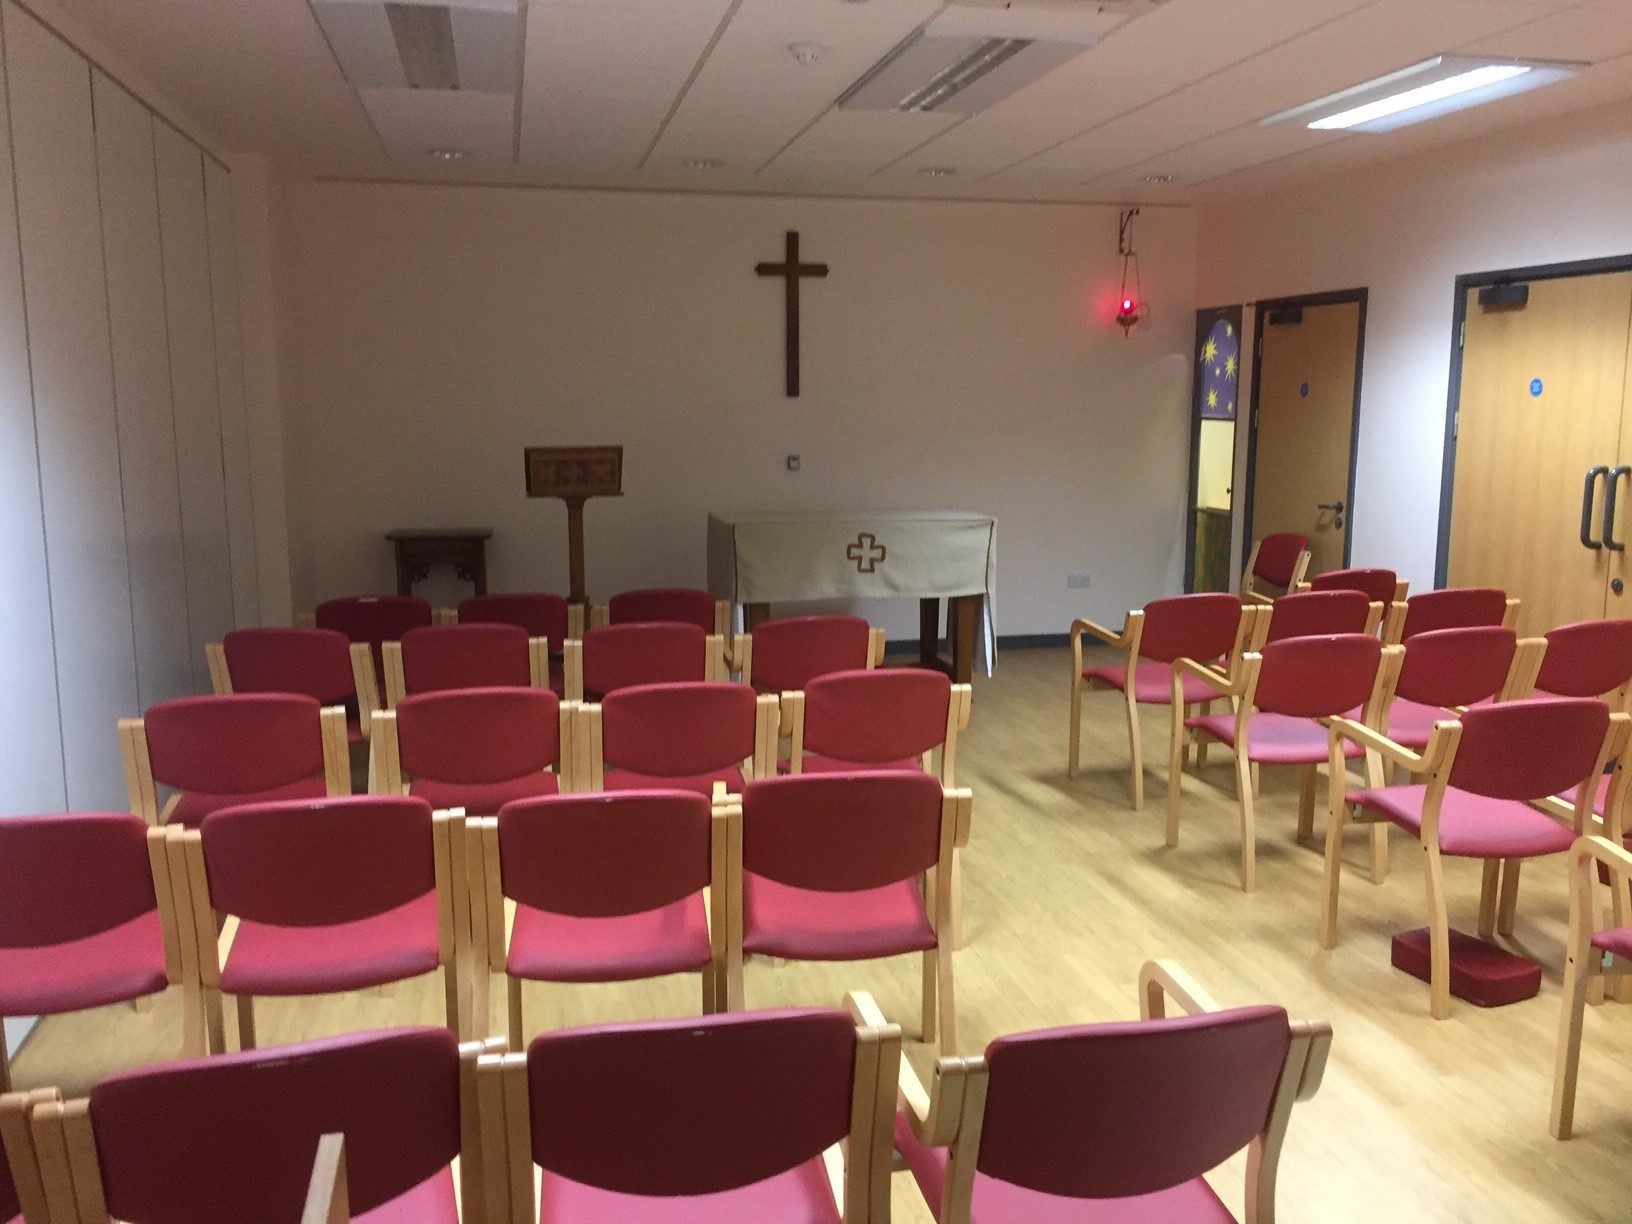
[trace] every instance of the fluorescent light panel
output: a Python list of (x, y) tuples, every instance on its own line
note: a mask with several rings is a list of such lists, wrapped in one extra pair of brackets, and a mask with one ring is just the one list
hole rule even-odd
[(1264, 126), (1297, 120), (1312, 129), (1376, 132), (1391, 130), (1549, 84), (1575, 74), (1585, 65), (1577, 63), (1442, 55), (1263, 119)]

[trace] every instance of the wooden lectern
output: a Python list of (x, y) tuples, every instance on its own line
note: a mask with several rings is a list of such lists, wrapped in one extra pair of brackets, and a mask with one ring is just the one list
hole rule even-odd
[(531, 498), (558, 498), (567, 505), (571, 602), (586, 605), (583, 520), (584, 505), (589, 497), (622, 495), (621, 482), (623, 448), (619, 446), (593, 446), (589, 447), (529, 447), (525, 449), (526, 495)]

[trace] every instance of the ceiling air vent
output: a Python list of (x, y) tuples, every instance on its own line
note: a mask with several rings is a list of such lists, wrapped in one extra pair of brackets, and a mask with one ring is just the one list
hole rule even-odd
[(511, 93), (515, 90), (521, 29), (517, 0), (445, 0), (439, 3), (414, 0), (311, 0), (311, 6), (347, 78), (356, 88)]

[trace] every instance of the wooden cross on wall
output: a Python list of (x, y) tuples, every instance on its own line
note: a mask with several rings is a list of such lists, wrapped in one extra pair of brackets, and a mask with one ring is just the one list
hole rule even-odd
[(756, 265), (756, 273), (763, 277), (782, 277), (785, 282), (785, 395), (797, 398), (800, 394), (800, 310), (799, 287), (800, 279), (808, 277), (827, 277), (829, 269), (825, 263), (801, 263), (799, 259), (799, 232), (787, 231), (785, 241), (785, 257), (782, 263), (761, 262)]

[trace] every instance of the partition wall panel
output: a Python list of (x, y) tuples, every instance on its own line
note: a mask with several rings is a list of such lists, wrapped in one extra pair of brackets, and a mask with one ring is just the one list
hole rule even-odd
[[(47, 571), (39, 457), (30, 375), (11, 148), (8, 89), (0, 87), (0, 573), (5, 573), (5, 595), (0, 600), (0, 639), (5, 645), (6, 663), (0, 699), (0, 813), (58, 811), (67, 804)], [(4, 84), (4, 56), (0, 54), (0, 84)], [(0, 43), (11, 32), (0, 23)]]
[(244, 374), (235, 261), (230, 173), (212, 159), (206, 157), (204, 165), (218, 399), (220, 410), (235, 624), (242, 626), (258, 624), (260, 600), (249, 433), (246, 419)]
[(198, 147), (163, 122), (154, 125), (158, 179), (169, 359), (181, 497), (181, 512), (195, 687), (208, 691), (208, 678), (202, 652), (205, 643), (218, 640), (234, 626), (233, 576), (228, 521), (209, 258), (209, 240), (204, 184), (204, 159)]
[(28, 335), (43, 500), (47, 560), (68, 805), (77, 808), (117, 806), (125, 794), (119, 755), (112, 749), (115, 720), (139, 706), (101, 227), (89, 64), (32, 17), (14, 6), (5, 11), (6, 57)]
[(194, 691), (194, 653), (188, 627), (187, 587), (181, 533), (181, 508), (171, 396), (152, 115), (145, 106), (100, 71), (92, 72), (99, 188), (129, 565), (140, 707)]

